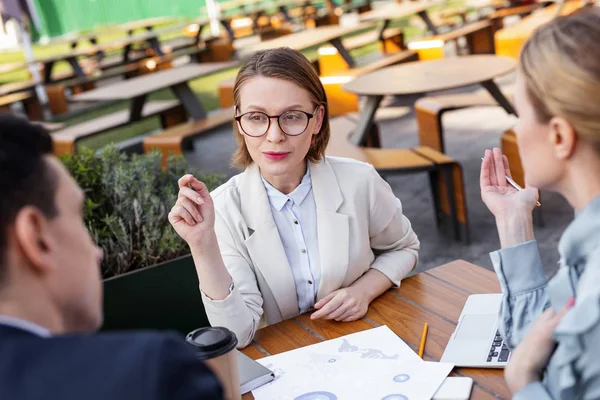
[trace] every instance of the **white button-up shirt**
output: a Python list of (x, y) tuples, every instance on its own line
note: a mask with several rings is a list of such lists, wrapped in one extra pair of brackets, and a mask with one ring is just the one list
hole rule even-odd
[(318, 241), (316, 205), (313, 194), (309, 168), (298, 187), (288, 195), (282, 193), (267, 182), (261, 175), (269, 200), (274, 221), (277, 227), (288, 262), (291, 268), (295, 283), (298, 303), (300, 313), (307, 312), (314, 306), (321, 274)]
[(50, 337), (51, 333), (48, 329), (32, 322), (28, 321), (18, 318), (8, 316), (0, 315), (0, 325), (8, 326), (26, 331), (38, 336), (43, 337)]

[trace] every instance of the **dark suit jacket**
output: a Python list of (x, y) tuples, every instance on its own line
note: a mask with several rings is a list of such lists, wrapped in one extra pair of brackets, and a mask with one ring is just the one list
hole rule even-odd
[(25, 331), (0, 324), (0, 400), (36, 400), (41, 399), (74, 400), (152, 400), (157, 399), (181, 400), (222, 400), (221, 385), (207, 367), (194, 356), (179, 337), (155, 333), (121, 333), (59, 336), (50, 338), (42, 338)]

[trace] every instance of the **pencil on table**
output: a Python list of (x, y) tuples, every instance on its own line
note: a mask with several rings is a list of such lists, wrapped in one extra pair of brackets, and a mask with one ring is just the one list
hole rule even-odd
[(424, 324), (421, 341), (418, 354), (420, 358), (423, 358), (424, 350), (425, 347), (428, 330), (428, 324), (426, 321)]

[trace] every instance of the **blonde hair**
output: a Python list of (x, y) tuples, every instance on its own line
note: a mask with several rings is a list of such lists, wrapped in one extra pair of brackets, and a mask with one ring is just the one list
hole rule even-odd
[[(327, 100), (324, 88), (315, 69), (309, 60), (302, 54), (289, 48), (283, 47), (274, 49), (256, 52), (247, 60), (238, 73), (233, 89), (234, 103), (237, 109), (241, 108), (240, 90), (244, 83), (257, 76), (281, 79), (294, 83), (308, 92), (315, 107), (322, 105), (325, 111), (321, 128), (318, 134), (313, 136), (311, 145), (306, 157), (311, 162), (316, 162), (323, 159), (330, 136), (330, 131)], [(234, 122), (234, 132), (238, 146), (232, 158), (232, 166), (243, 169), (250, 165), (253, 161), (246, 146), (243, 135), (239, 130), (237, 122)]]
[(535, 108), (538, 121), (546, 124), (554, 116), (564, 118), (573, 126), (577, 135), (593, 144), (596, 148), (600, 148), (600, 7), (588, 7), (566, 17), (559, 17), (535, 31), (522, 50), (520, 61), (520, 70), (524, 76), (528, 96)]

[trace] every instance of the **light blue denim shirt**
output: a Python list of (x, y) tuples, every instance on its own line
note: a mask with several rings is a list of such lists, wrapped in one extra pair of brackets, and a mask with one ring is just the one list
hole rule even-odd
[(298, 304), (300, 313), (308, 312), (314, 306), (319, 286), (321, 274), (318, 241), (316, 204), (314, 199), (309, 167), (298, 187), (288, 195), (282, 193), (267, 182), (261, 175), (269, 200), (274, 221), (277, 227), (288, 262), (295, 282)]
[(600, 196), (593, 200), (565, 231), (559, 243), (560, 269), (550, 281), (546, 280), (536, 242), (532, 241), (498, 251), (490, 254), (504, 293), (500, 314), (500, 331), (511, 349), (516, 347), (526, 334), (529, 327), (547, 307), (552, 307), (557, 312), (563, 309), (571, 296), (576, 298), (575, 306), (567, 312), (553, 333), (558, 345), (549, 362), (542, 381), (530, 384), (514, 395), (513, 399), (600, 399)]

